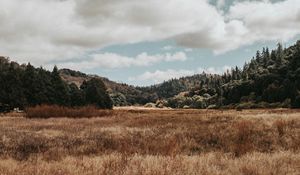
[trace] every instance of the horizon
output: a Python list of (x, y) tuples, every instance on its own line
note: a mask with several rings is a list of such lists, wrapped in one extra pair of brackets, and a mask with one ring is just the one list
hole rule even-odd
[(113, 81), (141, 87), (158, 84), (171, 79), (194, 75), (204, 72), (211, 74), (221, 74), (228, 69), (236, 66), (240, 67), (254, 56), (257, 50), (267, 47), (271, 50), (276, 48), (276, 43), (280, 42), (287, 47), (294, 44), (300, 37), (300, 2), (296, 0), (260, 0), (256, 1), (248, 0), (188, 0), (183, 3), (179, 0), (161, 2), (156, 0), (149, 0), (145, 2), (135, 1), (125, 2), (118, 0), (113, 1), (99, 0), (94, 1), (80, 0), (55, 0), (47, 1), (33, 0), (19, 2), (15, 0), (3, 0), (0, 4), (0, 21), (3, 25), (0, 31), (0, 53), (20, 63), (30, 63), (36, 66), (42, 66), (47, 69), (52, 69), (55, 64), (60, 69), (65, 68), (101, 76)]

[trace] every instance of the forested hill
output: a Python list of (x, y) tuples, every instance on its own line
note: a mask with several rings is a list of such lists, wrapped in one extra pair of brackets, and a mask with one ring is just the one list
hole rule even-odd
[(0, 57), (0, 111), (9, 110), (13, 108), (22, 108), (44, 104), (51, 104), (65, 106), (73, 106), (95, 105), (101, 108), (112, 108), (112, 102), (101, 79), (93, 78), (83, 82), (79, 88), (74, 84), (68, 84), (63, 81), (58, 71), (57, 67), (54, 67), (53, 71), (48, 71), (42, 68), (35, 68), (29, 63), (26, 65), (20, 65), (4, 57)]
[(137, 105), (141, 105), (145, 104), (149, 102), (155, 102), (158, 98), (156, 94), (156, 93), (151, 94), (141, 90), (133, 86), (125, 84), (126, 83), (118, 83), (110, 80), (106, 78), (95, 75), (89, 75), (76, 71), (68, 69), (63, 69), (59, 70), (61, 76), (63, 80), (69, 84), (76, 84), (79, 88), (83, 82), (95, 78), (101, 79), (107, 88), (107, 90), (115, 106), (122, 106)]
[(152, 94), (156, 94), (159, 99), (166, 99), (174, 96), (177, 95), (182, 92), (188, 91), (202, 87), (206, 85), (208, 87), (213, 87), (214, 85), (212, 81), (209, 81), (214, 79), (221, 78), (221, 77), (222, 76), (218, 75), (207, 74), (203, 72), (202, 74), (198, 74), (191, 76), (184, 77), (177, 79), (172, 79), (159, 84), (146, 87), (138, 87), (136, 88), (144, 92), (146, 92)]
[[(279, 43), (277, 49), (271, 51), (267, 48), (263, 48), (262, 51), (257, 51), (256, 56), (248, 63), (247, 63), (241, 68), (236, 67), (220, 76), (214, 75), (208, 76), (208, 79), (203, 81), (196, 76), (194, 80), (190, 78), (183, 78), (173, 81), (176, 84), (182, 81), (195, 82), (196, 86), (188, 90), (163, 101), (163, 104), (173, 107), (186, 108), (217, 108), (221, 107), (236, 108), (252, 108), (275, 107), (300, 107), (300, 40), (295, 45), (285, 49)], [(163, 83), (160, 87), (165, 87)], [(173, 85), (168, 85), (169, 87)]]
[(156, 85), (145, 87), (136, 87), (123, 83), (118, 83), (110, 80), (106, 78), (95, 75), (88, 75), (81, 72), (68, 69), (60, 69), (59, 72), (63, 80), (69, 84), (74, 83), (79, 87), (83, 82), (95, 77), (96, 77), (102, 80), (106, 86), (110, 95), (114, 102), (115, 106), (138, 105), (143, 105), (150, 102), (154, 103), (160, 99), (166, 99), (174, 96), (182, 92), (186, 91), (191, 90), (204, 84), (213, 85), (208, 82), (212, 77), (220, 77), (219, 75), (199, 74), (178, 79), (172, 79)]

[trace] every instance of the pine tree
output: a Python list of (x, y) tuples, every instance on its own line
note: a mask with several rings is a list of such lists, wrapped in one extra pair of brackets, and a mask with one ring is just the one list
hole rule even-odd
[(73, 83), (69, 85), (70, 102), (70, 105), (74, 107), (80, 106), (84, 106), (86, 104), (85, 100), (85, 96), (83, 91), (82, 91)]
[(68, 106), (69, 104), (69, 92), (66, 84), (61, 78), (59, 74), (58, 69), (55, 65), (51, 74), (51, 78), (53, 93), (54, 104), (60, 104), (58, 105)]
[(278, 43), (277, 45), (276, 60), (277, 65), (281, 65), (283, 57), (283, 48), (281, 43)]
[(85, 96), (85, 100), (87, 104), (90, 104), (95, 105), (100, 108), (107, 109), (111, 109), (113, 104), (112, 101), (107, 92), (107, 90), (104, 84), (101, 80), (96, 78), (92, 78), (92, 79), (88, 81), (84, 81), (84, 82), (81, 86), (81, 88), (84, 92)]
[(25, 71), (23, 75), (22, 80), (25, 96), (27, 100), (29, 106), (34, 106), (39, 104), (40, 103), (38, 99), (39, 97), (38, 95), (39, 91), (37, 78), (37, 74), (35, 69), (29, 62), (26, 67)]

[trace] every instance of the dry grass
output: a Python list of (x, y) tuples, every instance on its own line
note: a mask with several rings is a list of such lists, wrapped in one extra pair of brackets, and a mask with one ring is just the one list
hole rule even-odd
[(232, 174), (257, 175), (271, 175), (275, 174), (278, 175), (283, 174), (298, 175), (300, 170), (299, 164), (300, 160), (300, 155), (289, 152), (279, 152), (274, 154), (258, 153), (252, 153), (236, 159), (233, 155), (218, 153), (211, 153), (195, 156), (178, 155), (173, 157), (169, 156), (135, 155), (110, 154), (96, 157), (66, 157), (60, 161), (46, 161), (40, 158), (33, 159), (27, 162), (20, 162), (10, 159), (0, 160), (0, 175), (9, 175), (13, 174), (20, 175), (32, 175), (36, 174), (51, 175), (113, 175), (171, 175), (193, 175), (197, 174), (212, 175), (228, 175)]
[(237, 112), (233, 110), (224, 111), (206, 110), (126, 110), (122, 109), (112, 111), (99, 118), (80, 118), (76, 119), (68, 118), (33, 119), (5, 116), (0, 119), (0, 174), (21, 174), (25, 175), (34, 174), (59, 174), (63, 175), (74, 174), (180, 174), (300, 174), (300, 112), (295, 110), (246, 110)]
[(98, 117), (110, 115), (113, 112), (109, 110), (100, 110), (98, 109), (94, 106), (88, 106), (77, 108), (71, 108), (54, 105), (40, 105), (42, 106), (38, 106), (27, 108), (26, 111), (26, 117), (31, 118), (59, 118), (63, 117), (74, 118), (83, 118)]

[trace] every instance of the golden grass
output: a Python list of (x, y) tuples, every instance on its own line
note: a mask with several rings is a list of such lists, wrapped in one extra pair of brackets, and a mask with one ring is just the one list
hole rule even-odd
[(99, 117), (89, 118), (62, 118), (32, 119), (21, 117), (12, 117), (8, 115), (0, 118), (0, 175), (12, 174), (25, 175), (34, 174), (83, 175), (88, 174), (92, 175), (103, 174), (204, 174), (300, 174), (300, 111), (294, 110), (249, 110), (239, 111), (229, 110), (225, 111), (211, 110), (152, 110), (118, 109)]
[(36, 174), (51, 175), (112, 175), (154, 175), (152, 174), (161, 175), (193, 175), (197, 174), (210, 175), (233, 175), (237, 174), (254, 175), (270, 175), (274, 174), (278, 175), (283, 174), (298, 175), (300, 171), (299, 163), (300, 161), (300, 155), (289, 152), (281, 152), (270, 154), (256, 152), (237, 158), (229, 154), (215, 153), (211, 153), (195, 156), (190, 156), (182, 155), (172, 156), (134, 155), (111, 154), (94, 157), (66, 157), (60, 161), (46, 161), (38, 157), (38, 158), (25, 162), (21, 162), (11, 159), (0, 160), (0, 175), (10, 175), (14, 174), (23, 175), (32, 175)]
[(26, 117), (29, 118), (59, 118), (63, 117), (74, 118), (83, 118), (98, 117), (110, 115), (113, 112), (109, 110), (100, 110), (98, 109), (94, 106), (88, 106), (76, 108), (72, 108), (59, 106), (55, 105), (39, 105), (41, 106), (30, 107), (25, 110), (26, 112)]

